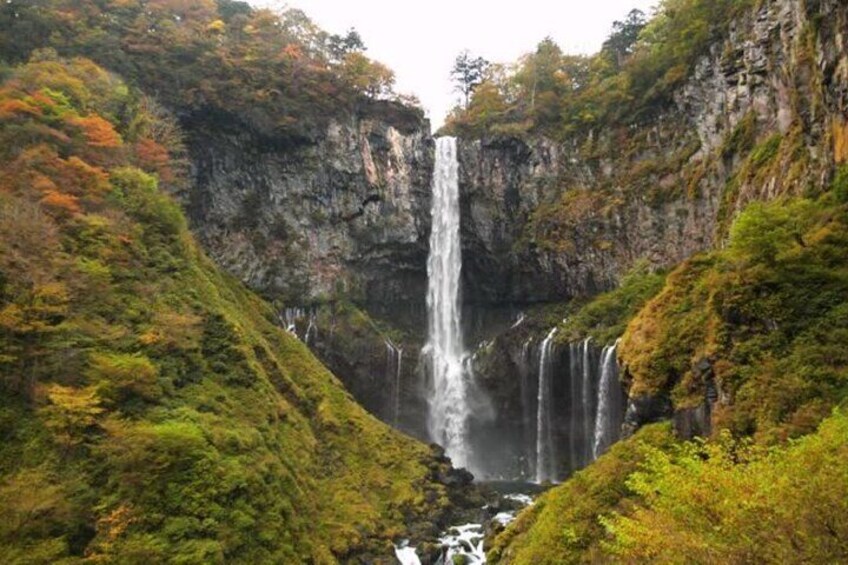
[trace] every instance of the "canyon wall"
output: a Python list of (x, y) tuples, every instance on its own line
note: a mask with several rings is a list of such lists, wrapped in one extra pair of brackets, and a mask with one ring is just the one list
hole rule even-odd
[[(749, 202), (793, 194), (816, 194), (829, 184), (835, 166), (848, 159), (848, 19), (839, 0), (770, 0), (734, 24), (726, 40), (713, 46), (667, 104), (650, 106), (630, 124), (581, 132), (556, 141), (540, 135), (459, 140), (463, 261), (463, 297), (470, 349), (506, 330), (519, 311), (532, 304), (559, 303), (612, 288), (633, 265), (643, 260), (657, 268), (668, 268), (697, 253), (723, 244), (733, 216)], [(397, 389), (407, 416), (402, 427), (421, 435), (426, 411), (420, 374), (415, 369), (425, 327), (426, 262), (430, 224), (430, 192), (434, 144), (426, 121), (397, 105), (378, 103), (346, 121), (333, 123), (312, 141), (284, 142), (198, 119), (189, 120), (190, 146), (198, 184), (188, 205), (194, 228), (214, 259), (247, 284), (291, 306), (347, 300), (381, 324), (326, 316), (313, 348), (365, 406), (388, 421), (396, 420)], [(522, 414), (514, 388), (515, 372), (483, 370), (477, 379), (489, 399), (481, 427), (508, 428)], [(628, 423), (631, 428), (667, 413), (668, 405), (643, 399), (632, 402)], [(388, 335), (392, 344), (405, 350), (400, 384), (386, 382), (395, 376), (385, 354)], [(493, 359), (515, 357), (521, 344), (503, 338), (504, 352), (489, 352)], [(488, 406), (503, 417), (486, 420)]]
[[(652, 108), (634, 125), (612, 129), (598, 129), (556, 142), (540, 137), (464, 140), (460, 152), (466, 299), (487, 304), (560, 301), (610, 288), (637, 260), (646, 259), (658, 267), (669, 267), (696, 253), (721, 244), (733, 214), (751, 200), (818, 191), (828, 183), (835, 148), (837, 161), (845, 158), (848, 63), (846, 12), (839, 1), (769, 0), (734, 26), (725, 43), (715, 44), (668, 106)], [(757, 164), (745, 159), (752, 148), (760, 149)]]

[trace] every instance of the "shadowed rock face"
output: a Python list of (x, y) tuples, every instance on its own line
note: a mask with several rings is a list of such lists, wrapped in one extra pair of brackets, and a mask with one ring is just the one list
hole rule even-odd
[(250, 286), (272, 297), (285, 299), (288, 304), (304, 304), (341, 294), (368, 305), (373, 312), (412, 311), (416, 305), (423, 305), (426, 285), (426, 263), (433, 148), (428, 122), (407, 110), (385, 103), (344, 122), (333, 122), (313, 139), (292, 141), (265, 137), (245, 128), (227, 127), (218, 116), (215, 120), (191, 119), (188, 124), (189, 144), (197, 182), (188, 204), (193, 227), (216, 261)]

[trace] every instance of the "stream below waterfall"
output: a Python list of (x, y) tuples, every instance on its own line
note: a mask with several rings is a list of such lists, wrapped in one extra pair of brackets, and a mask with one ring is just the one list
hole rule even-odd
[[(468, 523), (452, 526), (440, 534), (438, 541), (439, 549), (434, 561), (431, 554), (430, 562), (433, 565), (451, 565), (456, 562), (468, 565), (478, 565), (487, 563), (485, 542), (488, 534), (495, 528), (502, 529), (509, 525), (521, 510), (533, 504), (535, 498), (541, 491), (537, 485), (525, 483), (504, 482), (482, 483), (487, 487), (499, 492), (501, 500), (507, 508), (495, 510), (489, 504), (481, 508), (481, 516), (487, 515), (489, 519), (474, 523)], [(422, 561), (416, 548), (407, 541), (403, 541), (395, 547), (395, 555), (401, 565), (422, 565)]]

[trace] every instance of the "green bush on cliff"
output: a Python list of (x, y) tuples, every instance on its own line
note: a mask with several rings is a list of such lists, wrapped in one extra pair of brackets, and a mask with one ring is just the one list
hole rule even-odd
[[(216, 269), (195, 244), (178, 205), (159, 186), (160, 180), (173, 173), (174, 147), (156, 134), (172, 127), (119, 80), (85, 59), (63, 60), (50, 56), (11, 71), (0, 89), (0, 139), (16, 141), (0, 150), (0, 436), (0, 547), (5, 563), (156, 562), (193, 563), (330, 563), (364, 553), (391, 554), (391, 540), (404, 534), (413, 521), (441, 516), (448, 504), (444, 487), (431, 479), (441, 470), (428, 448), (389, 429), (365, 412), (302, 344), (274, 325), (275, 312), (240, 284)], [(156, 123), (147, 130), (127, 124)]]
[(626, 509), (634, 493), (627, 485), (628, 477), (638, 470), (649, 454), (669, 448), (674, 442), (670, 426), (663, 424), (644, 427), (635, 436), (617, 444), (590, 466), (574, 475), (565, 483), (545, 493), (530, 507), (522, 512), (508, 528), (496, 538), (493, 546), (487, 553), (490, 562), (520, 565), (548, 565), (569, 563), (592, 562), (602, 557), (602, 543), (606, 538), (606, 531), (599, 518), (619, 509)]
[(644, 304), (662, 290), (665, 280), (664, 274), (655, 272), (651, 269), (650, 265), (643, 261), (638, 263), (623, 277), (619, 286), (612, 291), (598, 295), (582, 306), (575, 312), (568, 315), (560, 334), (565, 341), (575, 341), (591, 336), (597, 343), (606, 344), (611, 343), (623, 335), (629, 321), (637, 314)]
[(810, 432), (848, 390), (848, 359), (843, 348), (848, 308), (848, 223), (845, 208), (827, 195), (816, 201), (802, 199), (750, 205), (733, 225), (728, 249), (690, 260), (670, 275), (665, 289), (641, 311), (628, 328), (619, 354), (632, 381), (632, 395), (670, 393), (678, 408), (702, 403), (705, 392), (704, 374), (692, 368), (703, 359), (709, 360), (716, 382), (730, 402), (719, 405), (714, 420), (719, 429), (726, 426), (737, 433), (752, 434), (766, 442)]
[(628, 478), (627, 485), (638, 496), (634, 505), (603, 520), (612, 537), (603, 548), (615, 561), (677, 563), (829, 563), (844, 562), (848, 556), (848, 512), (848, 419), (843, 411), (837, 411), (817, 432), (783, 448), (766, 452), (726, 437), (720, 442), (688, 445), (670, 451), (651, 448), (641, 469)]

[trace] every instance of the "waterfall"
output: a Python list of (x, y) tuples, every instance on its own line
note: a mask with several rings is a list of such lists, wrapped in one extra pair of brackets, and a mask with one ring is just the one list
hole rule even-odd
[[(307, 310), (302, 308), (286, 308), (278, 314), (281, 325), (285, 328), (285, 330), (299, 339), (308, 345), (317, 335), (317, 318), (314, 309)], [(302, 335), (299, 333), (298, 324), (302, 325), (305, 319), (308, 325)]]
[(521, 421), (523, 444), (526, 448), (522, 452), (519, 462), (519, 475), (522, 480), (529, 480), (534, 471), (532, 467), (533, 461), (533, 456), (529, 449), (535, 437), (533, 426), (535, 422), (535, 416), (533, 403), (537, 394), (532, 381), (536, 371), (533, 362), (534, 352), (532, 346), (533, 338), (531, 337), (523, 343), (519, 363), (521, 406), (522, 417)]
[(391, 392), (392, 396), (391, 405), (391, 410), (392, 422), (396, 428), (400, 420), (402, 385), (401, 374), (402, 376), (402, 370), (403, 348), (396, 346), (391, 340), (385, 339), (386, 351), (386, 358), (385, 381), (392, 383)]
[(602, 353), (600, 371), (600, 380), (598, 388), (597, 413), (595, 423), (593, 449), (593, 458), (599, 457), (612, 443), (618, 439), (620, 424), (620, 406), (622, 402), (622, 395), (621, 386), (618, 380), (617, 349), (619, 340), (614, 345), (605, 347)]
[(572, 342), (569, 346), (569, 369), (570, 385), (569, 389), (570, 397), (569, 432), (568, 436), (570, 448), (570, 468), (576, 470), (582, 465), (583, 455), (581, 451), (583, 435), (582, 433), (583, 425), (582, 419), (585, 415), (585, 406), (582, 400), (581, 380), (576, 377), (582, 373), (582, 355), (580, 343)]
[(595, 397), (593, 394), (593, 385), (596, 373), (594, 365), (592, 362), (591, 345), (592, 338), (588, 337), (582, 343), (582, 350), (581, 354), (582, 358), (582, 404), (584, 408), (583, 427), (583, 437), (585, 441), (585, 446), (583, 458), (583, 463), (593, 460), (593, 446), (592, 441), (594, 429), (595, 407)]
[(428, 341), (424, 352), (428, 357), (431, 380), (429, 394), (429, 431), (432, 440), (442, 445), (457, 467), (467, 467), (469, 456), (467, 444), (468, 393), (461, 328), (459, 295), (461, 262), (458, 169), (456, 139), (448, 137), (436, 139), (436, 158), (433, 184), (432, 225), (428, 263), (428, 291), (427, 298), (428, 320)]
[(551, 418), (552, 392), (552, 381), (554, 365), (552, 357), (553, 341), (558, 328), (554, 328), (543, 341), (540, 348), (537, 411), (536, 464), (536, 483), (556, 480), (556, 464), (553, 451), (553, 434)]

